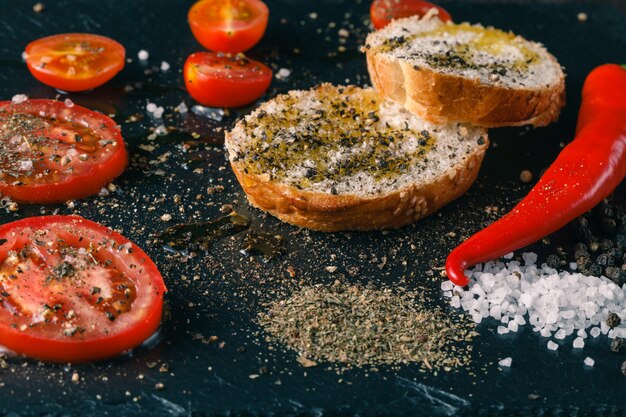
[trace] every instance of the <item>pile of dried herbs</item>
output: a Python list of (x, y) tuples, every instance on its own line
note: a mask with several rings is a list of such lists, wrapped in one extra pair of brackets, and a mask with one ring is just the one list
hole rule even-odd
[(446, 370), (467, 365), (470, 360), (472, 338), (476, 335), (473, 324), (461, 317), (452, 318), (437, 308), (426, 307), (424, 301), (415, 293), (400, 288), (394, 289), (386, 288), (376, 289), (336, 282), (331, 286), (317, 285), (301, 288), (289, 298), (271, 303), (268, 307), (268, 311), (259, 315), (259, 321), (268, 334), (268, 341), (282, 342), (300, 354), (298, 361), (305, 366), (314, 366), (317, 361), (341, 363), (348, 366), (381, 365), (394, 365), (418, 362), (428, 369), (442, 369)]

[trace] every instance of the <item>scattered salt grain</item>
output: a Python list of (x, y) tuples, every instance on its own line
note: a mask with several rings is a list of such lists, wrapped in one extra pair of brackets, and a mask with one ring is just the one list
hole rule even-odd
[(601, 332), (600, 328), (596, 327), (595, 327), (590, 330), (590, 335), (595, 338), (597, 338), (601, 333)]
[(167, 134), (167, 129), (164, 125), (160, 125), (155, 129), (154, 133), (158, 135), (158, 136), (162, 136), (166, 134)]
[(508, 357), (503, 359), (498, 362), (498, 365), (504, 367), (510, 367), (512, 363), (512, 358), (510, 357)]
[(286, 68), (280, 68), (276, 74), (276, 78), (280, 80), (288, 78), (291, 74), (291, 70), (290, 70)]
[(28, 96), (24, 94), (17, 94), (12, 97), (12, 103), (17, 104), (19, 104), (25, 102), (27, 99), (28, 101)]
[(164, 108), (162, 106), (158, 106), (154, 111), (152, 114), (155, 118), (159, 119), (162, 118), (164, 112)]
[(167, 62), (166, 61), (162, 61), (160, 66), (160, 70), (164, 72), (168, 71), (170, 68), (170, 64)]
[(191, 110), (194, 114), (214, 120), (220, 122), (223, 118), (224, 114), (224, 110), (216, 108), (211, 108), (199, 105), (194, 105)]
[(555, 351), (559, 348), (559, 345), (554, 342), (550, 340), (547, 344), (547, 348), (550, 350)]
[(573, 342), (573, 347), (577, 349), (581, 349), (584, 347), (585, 343), (583, 338), (581, 337), (577, 337)]
[(146, 110), (150, 113), (152, 113), (157, 109), (157, 105), (154, 103), (148, 102), (147, 107), (146, 105)]
[(586, 357), (584, 360), (584, 364), (590, 367), (593, 367), (595, 363), (594, 359), (590, 358), (591, 357)]
[(69, 108), (75, 107), (74, 106), (74, 104), (72, 100), (68, 98), (67, 97), (64, 101), (65, 106)]
[(178, 106), (176, 106), (174, 110), (181, 114), (184, 114), (188, 112), (188, 108), (185, 102), (181, 102)]
[(149, 54), (145, 49), (144, 51), (143, 49), (138, 52), (138, 56), (139, 60), (144, 61), (148, 60), (149, 56)]

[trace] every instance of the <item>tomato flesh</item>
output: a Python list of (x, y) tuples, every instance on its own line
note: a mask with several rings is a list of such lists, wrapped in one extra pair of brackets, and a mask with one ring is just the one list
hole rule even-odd
[(116, 124), (108, 117), (76, 105), (69, 107), (64, 103), (51, 100), (28, 100), (18, 104), (11, 102), (0, 102), (0, 193), (20, 202), (41, 203), (62, 202), (72, 199), (82, 198), (97, 193), (104, 186), (123, 172), (128, 159), (123, 140)]
[(262, 37), (267, 27), (269, 11), (266, 5), (261, 0), (201, 0), (192, 6), (188, 14), (188, 21), (193, 34), (199, 43), (209, 50), (230, 53), (237, 53), (245, 51), (257, 44)]
[(438, 10), (438, 18), (444, 22), (451, 21), (451, 15), (443, 8), (427, 1), (423, 0), (374, 0), (371, 5), (370, 10), (370, 15), (372, 23), (375, 29), (380, 29), (386, 26), (392, 20), (415, 15), (422, 16), (426, 14), (430, 9), (434, 8)]
[(272, 77), (272, 70), (260, 62), (239, 55), (234, 57), (218, 53), (202, 52), (190, 55), (184, 64), (184, 77), (187, 90), (195, 100), (207, 106), (216, 107), (239, 107), (251, 103), (260, 97), (269, 87)]
[(25, 219), (0, 226), (0, 344), (18, 353), (43, 360), (61, 362), (79, 362), (100, 359), (116, 355), (140, 344), (157, 330), (161, 317), (165, 286), (158, 270), (148, 256), (129, 240), (105, 227), (77, 216), (45, 216)]
[(125, 63), (125, 50), (123, 46), (110, 38), (98, 35), (79, 33), (69, 33), (50, 36), (36, 40), (27, 45), (25, 52), (27, 66), (33, 76), (41, 82), (52, 87), (67, 91), (83, 91), (97, 87), (107, 82), (123, 68)]

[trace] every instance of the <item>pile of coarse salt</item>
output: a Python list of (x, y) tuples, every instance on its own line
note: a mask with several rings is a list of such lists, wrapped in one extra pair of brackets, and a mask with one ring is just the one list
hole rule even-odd
[[(590, 335), (595, 338), (603, 334), (613, 339), (626, 337), (626, 327), (609, 328), (606, 320), (610, 313), (615, 313), (624, 321), (626, 317), (626, 284), (621, 288), (605, 277), (586, 276), (579, 273), (558, 272), (544, 264), (540, 267), (536, 266), (537, 255), (533, 253), (523, 253), (523, 265), (518, 261), (512, 260), (513, 254), (505, 256), (506, 263), (499, 261), (492, 261), (466, 272), (471, 274), (468, 290), (446, 281), (441, 284), (441, 288), (453, 307), (461, 308), (470, 314), (476, 324), (489, 317), (501, 322), (496, 331), (500, 334), (518, 331), (519, 327), (528, 323), (533, 329), (544, 337), (553, 337), (561, 340), (576, 333), (572, 343), (574, 348), (584, 348), (584, 339)], [(552, 350), (559, 349), (556, 343), (549, 341), (547, 346)]]

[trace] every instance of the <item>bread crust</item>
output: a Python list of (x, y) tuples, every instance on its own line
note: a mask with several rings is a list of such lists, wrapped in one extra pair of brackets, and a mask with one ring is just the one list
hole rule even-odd
[(251, 205), (268, 212), (281, 220), (294, 225), (325, 232), (332, 232), (350, 230), (361, 231), (396, 228), (412, 223), (436, 211), (441, 207), (465, 193), (476, 179), (489, 141), (485, 135), (484, 144), (458, 164), (449, 168), (432, 182), (414, 184), (387, 194), (369, 197), (363, 197), (355, 195), (336, 195), (303, 191), (286, 185), (269, 182), (265, 176), (246, 174), (240, 168), (238, 163), (234, 162), (231, 166)]
[[(470, 123), (477, 126), (487, 127), (520, 126), (524, 125), (545, 126), (558, 118), (561, 109), (565, 103), (565, 82), (563, 74), (556, 84), (538, 89), (524, 88), (514, 88), (493, 84), (485, 84), (476, 79), (438, 72), (425, 67), (413, 67), (409, 62), (390, 58), (381, 53), (366, 51), (368, 71), (374, 87), (383, 95), (403, 105), (406, 109), (431, 122), (440, 124), (453, 122)], [(556, 59), (550, 55), (550, 59), (558, 66)]]
[[(410, 60), (394, 57), (371, 46), (375, 38), (385, 36), (380, 31), (369, 34), (365, 49), (368, 70), (372, 83), (381, 95), (388, 97), (424, 119), (437, 124), (456, 122), (465, 123), (488, 128), (494, 127), (532, 125), (536, 127), (546, 125), (557, 119), (561, 109), (565, 104), (565, 76), (556, 58), (538, 44), (534, 46), (543, 50), (542, 56), (558, 71), (558, 79), (550, 85), (532, 88), (519, 86), (513, 87), (500, 83), (497, 79), (489, 82), (476, 78), (439, 71), (426, 65), (415, 66)], [(408, 17), (395, 22), (410, 22), (417, 25), (433, 20), (444, 25), (435, 14), (428, 14), (420, 18)]]

